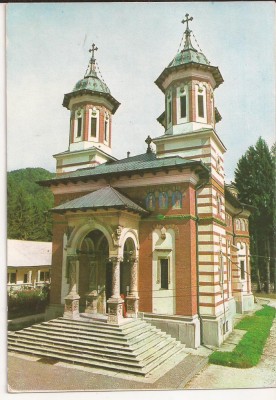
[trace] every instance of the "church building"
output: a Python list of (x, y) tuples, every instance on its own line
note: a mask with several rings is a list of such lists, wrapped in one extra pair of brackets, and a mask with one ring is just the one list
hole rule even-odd
[(63, 106), (70, 111), (69, 149), (56, 155), (56, 177), (39, 183), (51, 189), (55, 197), (53, 233), (51, 296), (47, 314), (48, 320), (61, 316), (74, 320), (84, 316), (102, 320), (111, 325), (119, 325), (128, 319), (142, 319), (166, 332), (188, 347), (197, 348), (201, 344), (219, 346), (233, 329), (233, 318), (237, 312), (243, 313), (253, 309), (254, 299), (251, 290), (248, 218), (250, 214), (249, 206), (239, 203), (234, 185), (226, 185), (224, 175), (224, 156), (226, 149), (217, 131), (217, 124), (221, 119), (215, 100), (215, 89), (224, 82), (219, 67), (211, 65), (205, 55), (194, 47), (189, 23), (192, 19), (186, 14), (183, 46), (155, 81), (164, 99), (164, 111), (156, 120), (164, 127), (164, 133), (157, 137), (147, 137), (144, 153), (118, 160), (112, 153), (112, 121), (120, 104), (112, 95), (107, 85), (100, 78), (95, 56), (97, 48), (93, 43), (87, 72), (64, 97)]

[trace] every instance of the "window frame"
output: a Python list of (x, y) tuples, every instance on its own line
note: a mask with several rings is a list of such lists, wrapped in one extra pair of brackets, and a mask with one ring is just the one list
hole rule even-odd
[[(158, 257), (158, 265), (157, 278), (157, 282), (160, 286), (160, 290), (168, 290), (170, 289), (171, 277), (170, 258), (171, 257), (162, 256), (160, 257)], [(162, 269), (162, 262), (163, 262), (166, 261), (167, 263), (166, 268), (167, 266), (167, 284), (163, 286), (167, 286), (166, 287), (162, 287)]]

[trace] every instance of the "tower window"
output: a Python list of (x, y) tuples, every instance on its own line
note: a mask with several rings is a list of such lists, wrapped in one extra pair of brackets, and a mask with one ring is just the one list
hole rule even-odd
[(168, 123), (169, 125), (172, 121), (172, 104), (170, 100), (168, 103)]
[(204, 100), (203, 95), (199, 94), (198, 95), (198, 115), (200, 118), (204, 118)]
[(180, 97), (180, 118), (186, 118), (187, 116), (186, 98), (186, 95), (184, 95)]
[(91, 117), (91, 125), (90, 136), (92, 137), (96, 137), (96, 130), (97, 122), (97, 118), (93, 117)]
[(169, 279), (169, 266), (168, 259), (160, 259), (161, 275), (161, 289), (168, 289)]
[(245, 279), (245, 264), (244, 260), (241, 260), (240, 263), (240, 269), (241, 275), (241, 279)]
[(104, 131), (104, 140), (107, 141), (108, 139), (108, 121), (105, 120)]
[(82, 118), (80, 117), (81, 118), (77, 118), (77, 137), (80, 137), (82, 132)]

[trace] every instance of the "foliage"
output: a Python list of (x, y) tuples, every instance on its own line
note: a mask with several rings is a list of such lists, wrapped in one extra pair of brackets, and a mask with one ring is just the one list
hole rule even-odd
[(10, 323), (8, 326), (8, 330), (11, 331), (16, 331), (21, 330), (25, 328), (29, 327), (39, 322), (35, 319), (30, 319), (30, 320), (18, 323)]
[(210, 363), (232, 367), (241, 368), (249, 368), (257, 365), (261, 357), (267, 338), (269, 335), (272, 324), (276, 314), (276, 310), (274, 307), (264, 306), (261, 310), (257, 311), (253, 316), (247, 316), (240, 321), (236, 327), (237, 329), (246, 330), (246, 333), (232, 352), (228, 352), (216, 351), (211, 354), (209, 358)]
[(27, 168), (8, 172), (7, 180), (8, 202), (7, 208), (8, 214), (8, 238), (12, 239), (44, 241), (52, 241), (52, 217), (47, 212), (53, 205), (53, 195), (49, 189), (39, 186), (36, 181), (52, 178), (54, 174), (42, 168)]
[(44, 286), (43, 288), (37, 289), (24, 289), (16, 291), (12, 291), (8, 293), (8, 319), (15, 318), (35, 314), (44, 312), (46, 306), (49, 302), (49, 286)]
[(259, 291), (264, 287), (268, 293), (271, 276), (270, 269), (272, 270), (272, 260), (275, 255), (274, 250), (273, 230), (275, 229), (275, 157), (273, 154), (273, 149), (270, 151), (265, 141), (260, 137), (255, 146), (251, 146), (241, 158), (238, 163), (235, 172), (235, 183), (239, 193), (239, 200), (243, 203), (253, 206), (250, 217), (250, 230), (251, 261), (253, 278), (258, 281)]

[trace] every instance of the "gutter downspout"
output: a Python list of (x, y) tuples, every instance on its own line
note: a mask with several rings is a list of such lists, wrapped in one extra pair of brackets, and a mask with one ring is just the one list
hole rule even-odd
[(203, 325), (202, 318), (200, 314), (199, 299), (199, 262), (198, 235), (198, 225), (199, 221), (198, 212), (198, 204), (197, 191), (209, 183), (210, 175), (210, 171), (207, 179), (203, 182), (195, 187), (195, 202), (196, 222), (196, 261), (197, 287), (197, 311), (199, 319), (200, 325), (200, 344), (203, 345)]

